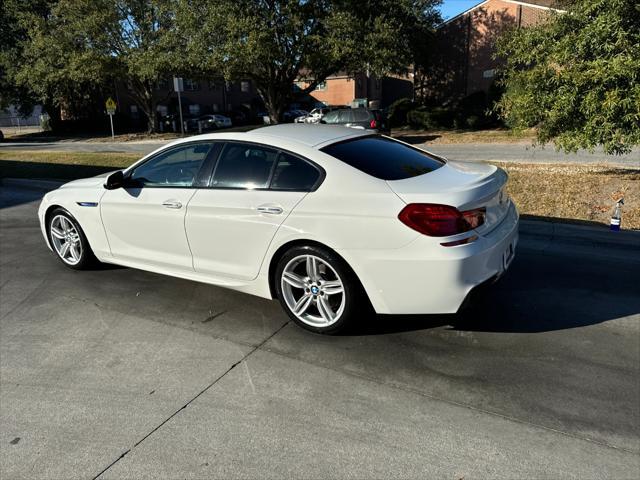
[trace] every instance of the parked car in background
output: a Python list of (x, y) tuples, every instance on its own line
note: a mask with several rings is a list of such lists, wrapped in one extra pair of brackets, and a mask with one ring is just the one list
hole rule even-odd
[(202, 126), (203, 130), (211, 130), (219, 128), (226, 128), (232, 126), (232, 122), (230, 118), (226, 116), (218, 114), (210, 114), (199, 117), (198, 121), (202, 122)]
[(381, 110), (374, 110), (363, 108), (345, 108), (331, 111), (325, 115), (320, 121), (320, 123), (327, 124), (343, 125), (348, 127), (360, 129), (371, 130), (386, 134), (390, 133), (390, 129), (385, 115)]
[(242, 133), (222, 132), (190, 137), (168, 144), (125, 169), (106, 175), (72, 181), (44, 196), (38, 214), (46, 244), (66, 267), (86, 269), (96, 260), (217, 285), (268, 298), (278, 298), (287, 314), (299, 325), (315, 332), (335, 333), (371, 309), (380, 314), (455, 313), (474, 287), (501, 277), (513, 260), (518, 237), (518, 213), (506, 191), (507, 174), (490, 164), (448, 162), (415, 147), (368, 130), (319, 125), (275, 125)]
[(338, 106), (327, 106), (315, 108), (305, 117), (304, 122), (307, 123), (319, 123), (322, 118), (328, 113), (334, 110), (341, 109), (350, 108), (344, 105)]
[(297, 118), (307, 116), (309, 112), (305, 110), (295, 109), (290, 109), (292, 110), (288, 110), (283, 113), (283, 121), (286, 122), (292, 122), (296, 121)]

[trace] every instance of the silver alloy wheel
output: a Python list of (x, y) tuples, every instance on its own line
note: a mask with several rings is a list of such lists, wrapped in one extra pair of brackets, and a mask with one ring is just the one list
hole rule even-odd
[(64, 215), (56, 215), (50, 223), (50, 237), (54, 248), (59, 257), (66, 263), (70, 265), (75, 265), (79, 263), (82, 257), (82, 245), (79, 233), (73, 223)]
[(343, 282), (337, 273), (328, 262), (314, 255), (300, 255), (289, 261), (283, 270), (281, 280), (281, 288), (285, 302), (290, 310), (299, 320), (313, 327), (327, 327), (337, 322), (340, 318), (345, 308), (346, 298)]

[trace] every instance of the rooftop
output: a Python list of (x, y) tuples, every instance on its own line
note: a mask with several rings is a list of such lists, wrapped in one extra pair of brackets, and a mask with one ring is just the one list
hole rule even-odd
[(259, 135), (260, 136), (268, 136), (297, 142), (313, 148), (319, 148), (328, 143), (332, 143), (354, 137), (368, 135), (372, 132), (336, 125), (308, 124), (294, 124), (282, 124), (260, 128), (247, 132), (247, 136)]

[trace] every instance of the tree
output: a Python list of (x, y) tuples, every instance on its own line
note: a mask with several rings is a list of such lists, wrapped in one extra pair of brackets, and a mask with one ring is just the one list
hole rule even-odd
[(640, 4), (635, 0), (575, 0), (567, 5), (567, 12), (553, 14), (549, 22), (530, 28), (514, 30), (498, 42), (497, 56), (507, 60), (503, 70), (505, 94), (497, 105), (498, 112), (511, 125), (517, 128), (536, 126), (540, 143), (552, 141), (560, 148), (568, 152), (575, 152), (580, 148), (593, 149), (600, 144), (608, 154), (621, 154), (630, 151), (631, 147), (640, 143)]
[(82, 98), (95, 99), (96, 93), (111, 90), (115, 82), (120, 82), (130, 89), (130, 94), (148, 119), (148, 132), (156, 130), (156, 107), (159, 100), (154, 93), (158, 80), (171, 71), (172, 51), (166, 43), (165, 35), (172, 29), (174, 16), (171, 8), (172, 0), (61, 0), (53, 7), (48, 18), (30, 17), (29, 40), (24, 50), (24, 62), (16, 77), (18, 82), (28, 86), (42, 97), (53, 96), (59, 104)]
[(252, 79), (274, 123), (279, 121), (287, 105), (294, 97), (293, 83), (302, 79), (305, 84), (300, 93), (309, 93), (330, 75), (339, 71), (355, 72), (362, 71), (375, 75), (405, 72), (414, 60), (414, 53), (440, 16), (435, 8), (440, 0), (380, 0), (376, 1), (338, 0), (222, 0), (215, 2), (204, 0), (182, 0), (177, 9), (177, 30), (184, 54), (181, 58), (185, 69), (201, 68), (210, 74), (217, 74), (228, 79)]
[(31, 112), (38, 99), (44, 103), (50, 103), (50, 99), (39, 99), (28, 86), (19, 84), (16, 80), (16, 76), (23, 62), (24, 50), (24, 45), (28, 38), (28, 32), (25, 18), (30, 17), (47, 18), (54, 0), (4, 0), (0, 5), (0, 109), (4, 109), (11, 105), (17, 106), (21, 112), (26, 115)]

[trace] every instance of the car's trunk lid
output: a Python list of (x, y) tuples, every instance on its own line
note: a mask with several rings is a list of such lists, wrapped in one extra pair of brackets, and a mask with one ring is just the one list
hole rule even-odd
[(406, 203), (422, 203), (443, 204), (453, 206), (462, 211), (482, 208), (486, 209), (485, 223), (476, 230), (480, 233), (485, 233), (496, 227), (504, 218), (507, 214), (510, 206), (510, 200), (504, 189), (507, 179), (507, 175), (503, 170), (488, 164), (449, 161), (442, 167), (429, 173), (401, 180), (386, 181), (391, 189)]

